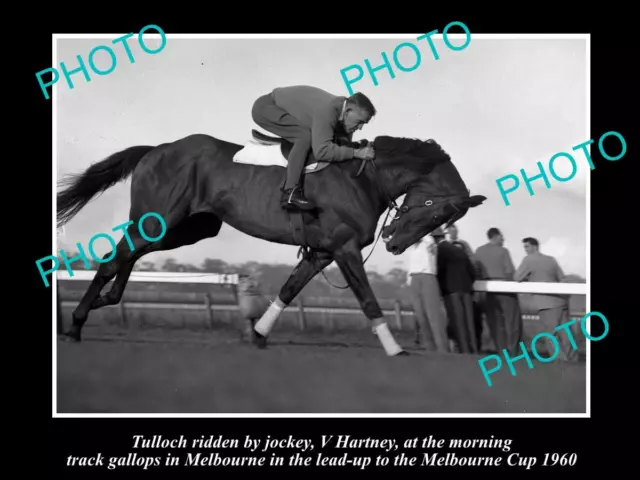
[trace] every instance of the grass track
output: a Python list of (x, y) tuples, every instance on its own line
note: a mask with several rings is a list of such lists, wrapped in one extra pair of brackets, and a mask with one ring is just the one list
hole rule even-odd
[[(514, 363), (519, 375), (512, 377), (505, 362), (502, 371), (492, 376), (493, 386), (489, 388), (476, 361), (482, 356), (429, 354), (410, 348), (412, 356), (403, 358), (387, 358), (372, 333), (359, 333), (355, 343), (353, 333), (333, 336), (274, 332), (269, 348), (263, 351), (240, 343), (233, 331), (198, 332), (155, 330), (130, 331), (109, 327), (88, 327), (80, 344), (57, 342), (57, 401), (59, 413), (585, 413), (586, 372), (584, 363), (568, 364), (558, 360), (546, 365), (534, 361), (535, 369), (529, 369), (524, 360)], [(411, 346), (412, 335), (403, 334), (396, 337), (403, 346)]]

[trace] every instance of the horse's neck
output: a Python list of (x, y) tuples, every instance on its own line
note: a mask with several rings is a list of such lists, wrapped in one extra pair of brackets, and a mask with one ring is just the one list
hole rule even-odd
[[(416, 180), (417, 176), (400, 167), (392, 167), (383, 163), (379, 164), (376, 164), (375, 169), (370, 169), (370, 175), (374, 181), (378, 182), (390, 198), (394, 201), (405, 193), (408, 186)], [(388, 203), (388, 199), (385, 197), (385, 203)]]

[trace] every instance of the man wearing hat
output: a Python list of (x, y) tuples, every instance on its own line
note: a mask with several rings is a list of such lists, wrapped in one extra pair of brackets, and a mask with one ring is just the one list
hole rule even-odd
[(475, 330), (473, 304), (473, 287), (476, 277), (475, 269), (469, 257), (465, 251), (453, 245), (445, 240), (445, 234), (442, 228), (438, 228), (431, 233), (437, 246), (437, 275), (439, 284), (443, 297), (448, 318), (453, 328), (461, 353), (478, 353), (479, 350)]

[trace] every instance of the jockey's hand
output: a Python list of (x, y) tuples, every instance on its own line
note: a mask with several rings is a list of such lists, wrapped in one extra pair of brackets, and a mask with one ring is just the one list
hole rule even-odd
[(375, 158), (375, 152), (372, 146), (370, 145), (365, 146), (365, 147), (355, 150), (354, 156), (359, 159), (372, 160)]

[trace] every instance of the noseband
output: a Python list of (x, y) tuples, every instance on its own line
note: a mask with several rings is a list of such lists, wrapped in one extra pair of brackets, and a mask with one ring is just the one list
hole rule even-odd
[[(461, 213), (459, 208), (452, 202), (462, 196), (456, 196), (452, 198), (451, 196), (434, 196), (436, 202), (428, 198), (425, 202), (419, 204), (411, 205), (404, 203), (400, 208), (384, 187), (379, 178), (377, 167), (375, 163), (375, 159), (368, 160), (363, 158), (361, 164), (355, 176), (359, 178), (367, 164), (371, 165), (374, 171), (374, 177), (378, 187), (386, 197), (387, 201), (387, 214), (379, 233), (367, 258), (363, 261), (363, 265), (366, 263), (372, 254), (383, 232), (390, 214), (393, 209), (398, 213), (393, 220), (395, 221), (399, 219), (402, 213), (406, 213), (411, 209), (422, 207), (427, 207), (431, 206), (435, 203), (449, 202), (457, 211), (457, 212), (449, 223), (450, 225), (457, 217)], [(330, 282), (322, 269), (322, 274), (327, 282), (335, 288), (342, 289), (348, 289), (348, 285), (342, 287), (334, 285)]]
[(462, 212), (456, 203), (456, 201), (465, 197), (458, 195), (454, 196), (446, 195), (432, 195), (435, 200), (427, 199), (426, 201), (415, 204), (410, 204), (404, 203), (398, 210), (399, 212), (393, 221), (399, 220), (402, 214), (406, 213), (410, 210), (418, 208), (430, 207), (436, 204), (447, 204), (453, 207), (457, 211), (447, 223), (447, 227), (452, 224), (461, 216)]
[[(363, 159), (356, 175), (356, 177), (360, 176), (368, 162), (374, 169), (376, 183), (387, 199), (388, 205), (388, 211), (382, 228), (374, 244), (374, 248), (384, 229), (390, 213), (392, 209), (397, 212), (392, 221), (396, 221), (400, 219), (402, 214), (407, 212), (412, 209), (419, 208), (430, 207), (436, 204), (446, 203), (452, 206), (457, 211), (447, 223), (447, 227), (454, 223), (461, 216), (462, 212), (455, 202), (460, 199), (467, 197), (471, 193), (467, 190), (467, 195), (433, 195), (432, 198), (417, 204), (410, 204), (404, 203), (399, 207), (386, 190), (380, 181), (375, 161), (375, 159), (369, 160)], [(369, 255), (373, 252), (373, 248)]]

